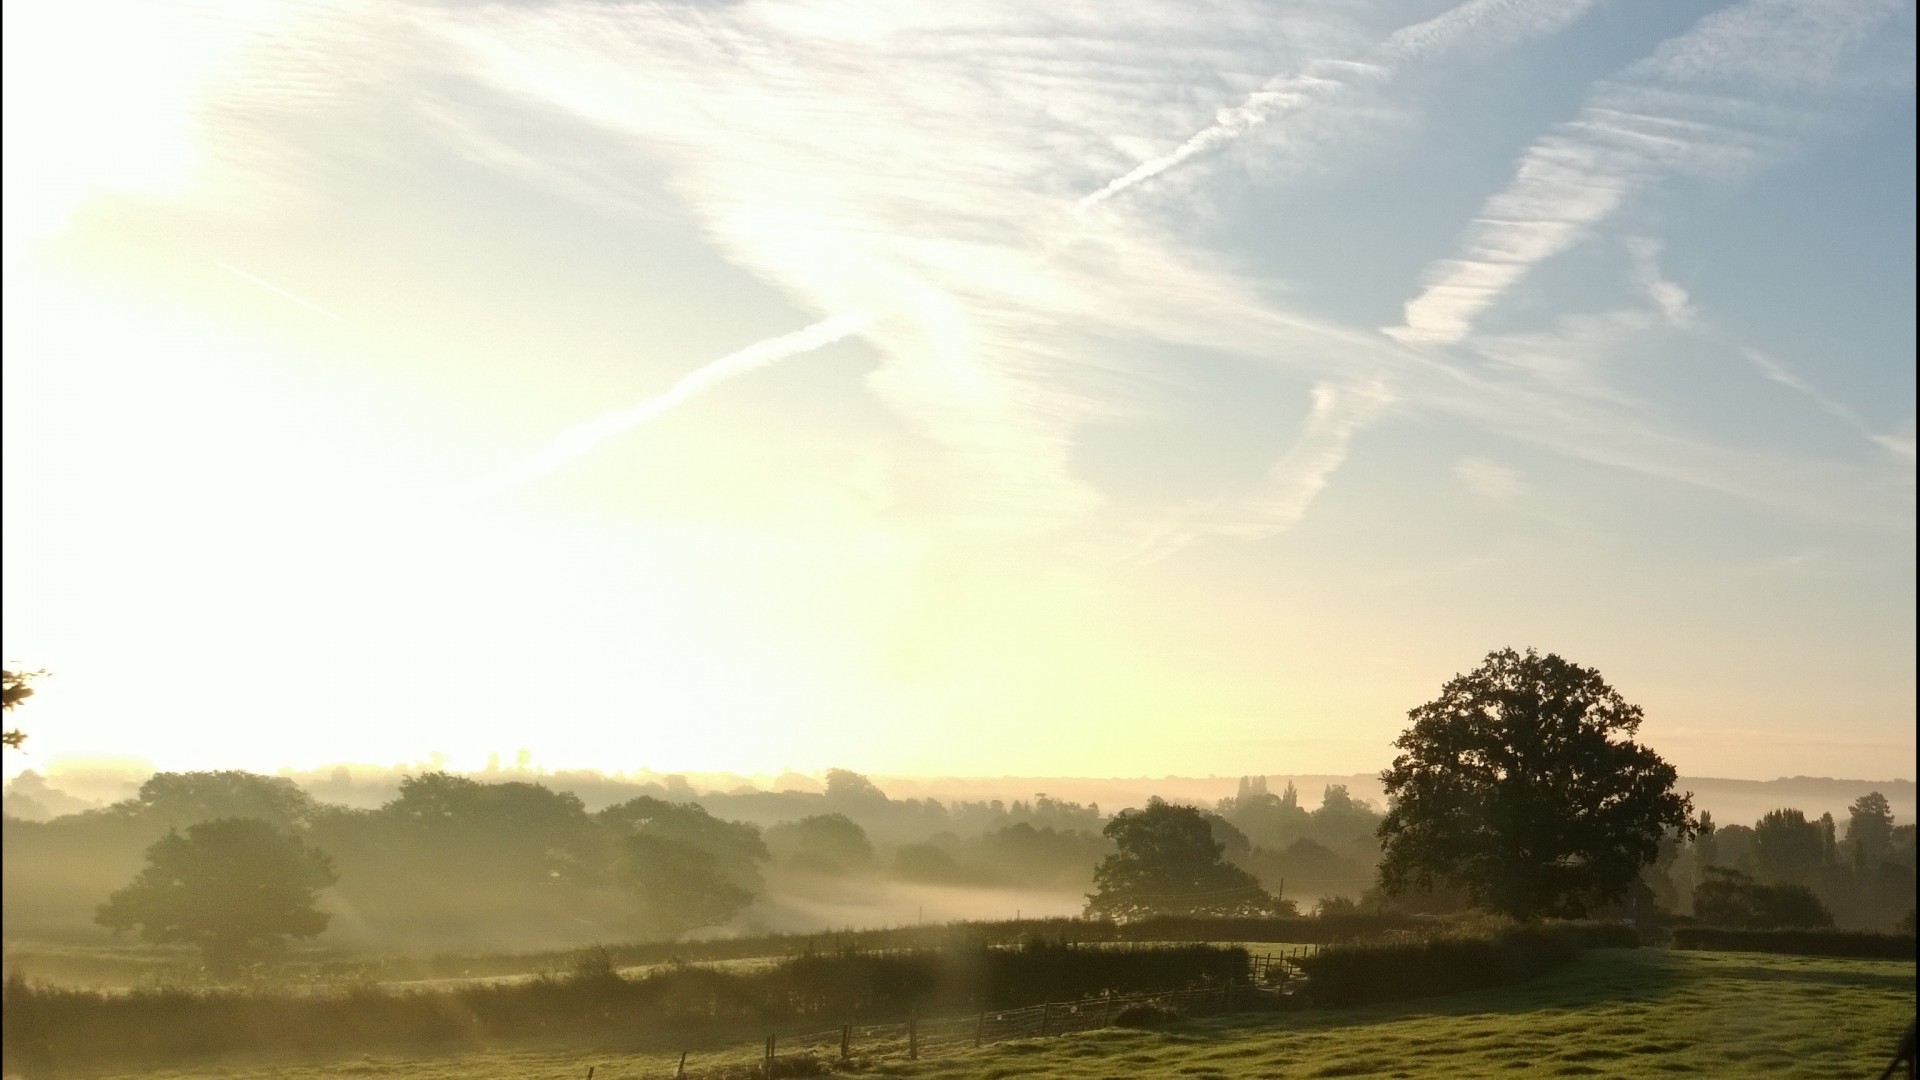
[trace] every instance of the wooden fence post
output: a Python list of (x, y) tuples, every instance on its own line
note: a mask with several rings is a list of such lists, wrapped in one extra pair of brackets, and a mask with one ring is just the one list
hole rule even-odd
[(1103, 999), (1103, 1007), (1101, 1021), (1101, 1027), (1109, 1026), (1111, 1014), (1112, 996), (1111, 990), (1104, 992)]
[(769, 1034), (765, 1041), (764, 1074), (767, 1080), (771, 1080), (774, 1071), (775, 1049), (775, 1040), (773, 1035)]
[(973, 1045), (977, 1048), (982, 1045), (985, 1019), (985, 1012), (983, 1011), (978, 1014), (976, 1025), (976, 1029), (974, 1035)]
[(841, 1028), (840, 1049), (840, 1058), (844, 1061), (850, 1059), (851, 1037), (852, 1024), (846, 1024)]
[(1045, 1003), (1043, 1007), (1042, 1021), (1040, 1031), (1040, 1037), (1046, 1037), (1049, 1033), (1049, 1027), (1051, 1007), (1051, 1003)]
[(680, 1056), (678, 1066), (675, 1073), (676, 1078), (684, 1078), (685, 1074), (685, 1063), (688, 1052), (684, 1050)]
[(910, 1012), (908, 1024), (909, 1044), (909, 1060), (918, 1060), (917, 1018)]

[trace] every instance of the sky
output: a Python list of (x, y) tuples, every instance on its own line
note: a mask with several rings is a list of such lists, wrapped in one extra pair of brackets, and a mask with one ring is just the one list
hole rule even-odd
[(176, 770), (441, 761), (459, 769), (523, 749), (546, 767), (960, 775), (1136, 776), (1378, 771), (1411, 710), (1495, 649), (1534, 647), (1594, 668), (1647, 715), (1639, 736), (1690, 776), (1915, 776), (1915, 5), (1881, 0), (1466, 0), (1023, 2), (876, 0), (446, 2), (33, 0), (4, 7), (4, 647), (7, 661), (52, 672), (11, 719), (30, 735), (5, 772), (109, 756)]

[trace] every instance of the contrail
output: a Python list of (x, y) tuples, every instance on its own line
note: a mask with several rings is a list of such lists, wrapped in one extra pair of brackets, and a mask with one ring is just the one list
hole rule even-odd
[(1394, 67), (1451, 49), (1459, 42), (1472, 40), (1494, 51), (1567, 25), (1598, 0), (1470, 0), (1433, 18), (1399, 29), (1358, 61), (1320, 61), (1304, 73), (1274, 77), (1239, 105), (1219, 110), (1214, 123), (1194, 135), (1169, 153), (1149, 160), (1078, 200), (1073, 207), (1077, 214), (1179, 166), (1198, 155), (1238, 139), (1245, 132), (1279, 114), (1295, 110), (1346, 89), (1355, 75), (1382, 80), (1392, 77)]
[(216, 261), (219, 267), (251, 283), (292, 302), (337, 322), (346, 323), (340, 316), (277, 285), (223, 261)]
[(1270, 80), (1266, 87), (1253, 93), (1240, 105), (1218, 111), (1214, 124), (1194, 135), (1171, 152), (1145, 162), (1077, 201), (1074, 206), (1075, 212), (1082, 212), (1124, 191), (1170, 170), (1200, 154), (1235, 140), (1247, 130), (1265, 121), (1275, 112), (1304, 104), (1312, 98), (1330, 91), (1339, 85), (1336, 81), (1302, 74)]
[(570, 428), (548, 445), (532, 453), (499, 474), (470, 486), (465, 493), (473, 495), (500, 493), (542, 478), (593, 449), (597, 445), (648, 421), (727, 380), (816, 349), (861, 332), (870, 322), (866, 313), (849, 310), (782, 336), (769, 338), (712, 361), (686, 375), (658, 395)]

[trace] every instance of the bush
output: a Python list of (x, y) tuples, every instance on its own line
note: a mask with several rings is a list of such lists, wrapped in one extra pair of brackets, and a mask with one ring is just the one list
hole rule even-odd
[(1753, 929), (1832, 927), (1832, 915), (1816, 896), (1804, 886), (1786, 884), (1764, 885), (1739, 871), (1718, 867), (1708, 867), (1705, 879), (1693, 892), (1694, 915), (1700, 922), (1718, 926)]
[(1766, 930), (1697, 926), (1681, 926), (1672, 930), (1672, 947), (1684, 949), (1740, 951), (1798, 955), (1912, 960), (1916, 959), (1916, 937), (1912, 934), (1894, 934), (1824, 930), (1777, 929)]
[(1307, 993), (1316, 1005), (1345, 1006), (1389, 1000), (1445, 994), (1521, 982), (1574, 960), (1581, 951), (1584, 930), (1566, 924), (1509, 925), (1486, 933), (1465, 932), (1439, 933), (1411, 940), (1332, 946), (1299, 962), (1309, 979)]

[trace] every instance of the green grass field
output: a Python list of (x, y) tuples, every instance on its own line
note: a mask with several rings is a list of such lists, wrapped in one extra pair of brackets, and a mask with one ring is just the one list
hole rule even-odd
[[(1905, 962), (1639, 949), (1593, 951), (1566, 968), (1520, 986), (1369, 1008), (1245, 1014), (1185, 1021), (1155, 1030), (1108, 1029), (1040, 1040), (1013, 1042), (913, 1061), (877, 1060), (861, 1071), (867, 1075), (922, 1078), (1073, 1078), (1196, 1077), (1229, 1080), (1262, 1077), (1508, 1077), (1518, 1074), (1633, 1078), (1666, 1076), (1807, 1078), (1876, 1077), (1915, 1009), (1915, 965)], [(425, 1059), (378, 1057), (311, 1065), (146, 1073), (147, 1077), (247, 1076), (305, 1080), (344, 1076), (423, 1080), (585, 1077), (591, 1065), (596, 1080), (671, 1076), (678, 1054), (598, 1052), (583, 1050), (504, 1051)], [(743, 1044), (735, 1055), (700, 1054), (688, 1067), (754, 1061), (757, 1048)]]

